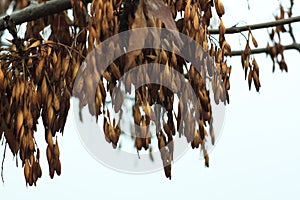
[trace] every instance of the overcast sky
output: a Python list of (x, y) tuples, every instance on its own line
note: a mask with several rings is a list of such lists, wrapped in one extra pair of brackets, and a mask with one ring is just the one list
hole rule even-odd
[[(300, 96), (299, 92), (300, 80), (299, 53), (293, 50), (285, 53), (286, 59), (289, 69), (289, 73), (283, 73), (277, 68), (273, 74), (271, 60), (264, 55), (255, 56), (260, 66), (261, 88), (259, 94), (253, 90), (249, 92), (247, 83), (244, 79), (240, 58), (232, 58), (228, 61), (232, 66), (230, 97), (230, 103), (226, 108), (226, 118), (221, 137), (210, 155), (210, 168), (204, 168), (204, 161), (200, 158), (199, 151), (190, 149), (182, 158), (173, 165), (172, 174), (172, 180), (166, 179), (163, 170), (154, 173), (139, 175), (133, 175), (117, 172), (100, 164), (90, 156), (82, 145), (75, 128), (73, 112), (71, 112), (66, 125), (64, 136), (59, 140), (60, 144), (62, 167), (62, 175), (51, 180), (48, 174), (46, 155), (41, 158), (43, 173), (42, 178), (38, 180), (38, 186), (26, 188), (23, 173), (23, 169), (15, 167), (15, 162), (11, 155), (7, 153), (4, 169), (5, 184), (0, 185), (1, 199), (11, 198), (36, 199), (49, 199), (66, 197), (71, 199), (101, 199), (140, 198), (144, 200), (158, 198), (178, 199), (182, 197), (186, 198), (247, 200), (260, 199), (269, 199), (276, 200), (286, 199), (293, 200), (300, 199), (299, 189), (300, 185), (300, 132), (298, 126), (300, 122), (300, 107), (298, 103)], [(278, 0), (250, 0), (250, 12), (246, 0), (238, 1), (222, 0), (226, 6), (226, 13), (223, 19), (226, 27), (238, 24), (257, 23), (271, 20), (274, 12), (278, 6)], [(267, 37), (266, 30), (253, 32), (261, 48), (267, 45)], [(235, 38), (229, 37), (233, 49), (240, 49), (239, 40), (243, 43), (243, 38), (235, 34)], [(39, 131), (38, 144), (44, 143), (43, 129)], [(295, 13), (300, 14), (300, 6), (299, 1), (295, 1)], [(296, 36), (300, 34), (300, 23), (295, 23)], [(290, 43), (288, 37), (283, 42)], [(1, 145), (0, 152), (4, 152)], [(45, 149), (45, 145), (39, 148)]]

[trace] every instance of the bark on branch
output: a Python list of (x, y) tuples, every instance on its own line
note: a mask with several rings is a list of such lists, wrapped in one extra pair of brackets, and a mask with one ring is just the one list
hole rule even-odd
[[(13, 12), (10, 16), (10, 20), (11, 18), (15, 23), (16, 24), (21, 24), (25, 22), (31, 21), (43, 17), (57, 13), (61, 12), (68, 9), (72, 8), (71, 0), (50, 0), (52, 1), (47, 1), (47, 2), (29, 6), (21, 10)], [(7, 15), (5, 16), (0, 17), (0, 31), (4, 31), (7, 27), (6, 23), (4, 19)], [(85, 0), (85, 3), (89, 3), (93, 0)]]
[[(292, 23), (299, 22), (300, 20), (300, 16), (294, 16), (296, 17), (292, 17), (285, 19), (284, 19), (268, 22), (255, 24), (238, 27), (233, 27), (227, 28), (225, 34), (229, 34), (240, 33), (240, 32), (249, 30), (250, 27), (251, 29), (252, 30), (266, 28), (272, 27), (280, 25), (290, 24)], [(219, 29), (213, 29), (209, 30), (210, 35), (211, 34), (219, 34)]]
[[(13, 12), (9, 17), (17, 24), (21, 24), (25, 22), (31, 21), (43, 17), (64, 11), (72, 8), (71, 0), (51, 0), (40, 4), (29, 6), (21, 10)], [(227, 28), (225, 33), (230, 34), (239, 33), (243, 31), (247, 31), (250, 27), (252, 30), (273, 27), (279, 25), (291, 24), (300, 21), (300, 16), (296, 16), (296, 17), (268, 22), (237, 27)], [(3, 19), (8, 15), (0, 17), (0, 31), (6, 30), (7, 26), (6, 21)], [(300, 53), (300, 44), (296, 43), (289, 45), (285, 46), (285, 49), (297, 49)], [(266, 53), (269, 50), (266, 48), (261, 48), (257, 49), (253, 49), (252, 54)], [(219, 34), (219, 29), (209, 29), (210, 34)], [(242, 51), (233, 51), (232, 54), (234, 56), (241, 55)], [(85, 3), (89, 3), (93, 0), (84, 0)]]
[[(72, 8), (71, 1), (72, 0), (51, 0), (40, 4), (29, 6), (21, 10), (14, 12), (10, 15), (10, 18), (16, 23), (14, 24), (19, 24), (37, 19), (43, 17), (64, 11), (65, 10)], [(253, 30), (258, 29), (272, 27), (279, 25), (289, 24), (300, 21), (300, 16), (296, 16), (296, 17), (269, 22), (250, 25), (243, 26), (239, 27), (233, 27), (226, 29), (226, 34), (231, 34), (238, 33), (244, 31), (248, 31), (249, 27)], [(3, 17), (0, 17), (0, 31), (4, 30), (8, 27), (6, 27), (5, 19), (4, 21), (5, 16), (1, 16)], [(209, 30), (210, 34), (218, 34), (220, 30), (216, 29), (213, 29)], [(89, 3), (93, 0), (84, 0), (85, 3)]]
[[(300, 52), (300, 43), (296, 43), (288, 45), (283, 45), (284, 49), (287, 50), (292, 50), (292, 49), (296, 50)], [(265, 53), (269, 52), (270, 49), (266, 47), (267, 48), (263, 48), (251, 49), (251, 54), (256, 54)], [(242, 54), (243, 50), (239, 50), (235, 51), (232, 51), (232, 56), (240, 56)]]

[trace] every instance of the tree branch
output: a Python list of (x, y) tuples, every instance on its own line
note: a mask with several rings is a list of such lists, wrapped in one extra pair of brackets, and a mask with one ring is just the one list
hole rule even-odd
[(4, 167), (3, 169), (5, 157), (6, 152), (7, 142), (5, 144), (4, 150), (2, 163), (1, 168), (1, 176), (3, 184), (4, 182), (4, 177), (3, 173)]
[[(228, 34), (240, 33), (240, 32), (249, 30), (250, 27), (251, 29), (252, 30), (266, 28), (272, 27), (280, 25), (289, 24), (300, 21), (300, 16), (295, 16), (297, 17), (292, 17), (285, 19), (278, 20), (269, 22), (262, 23), (249, 25), (238, 27), (233, 27), (227, 28), (225, 33)], [(211, 34), (219, 34), (219, 29), (213, 29), (209, 30), (210, 35)]]
[[(61, 12), (68, 9), (72, 8), (71, 0), (50, 0), (52, 1), (47, 1), (47, 2), (29, 6), (21, 10), (14, 12), (10, 15), (10, 19), (12, 19), (15, 23), (16, 24), (22, 24), (22, 23), (38, 19), (39, 18)], [(0, 17), (0, 31), (7, 29), (7, 25), (4, 19), (7, 16), (4, 16)], [(83, 2), (88, 3), (89, 3), (93, 0), (86, 0)]]
[[(293, 25), (289, 24), (289, 32), (292, 39), (295, 44), (296, 40), (293, 32), (292, 26)], [(294, 0), (290, 0), (290, 5), (291, 3), (289, 11), (289, 16), (292, 16), (293, 14)]]
[[(292, 49), (296, 50), (300, 52), (300, 43), (295, 43), (288, 45), (284, 46), (283, 44), (283, 46), (285, 50), (292, 50)], [(269, 53), (267, 52), (269, 52), (270, 48), (266, 48), (268, 47), (265, 48), (251, 49), (251, 54)], [(235, 50), (237, 51), (232, 51), (232, 56), (240, 56), (242, 54), (243, 50)]]
[[(10, 18), (16, 23), (14, 24), (19, 24), (37, 19), (43, 17), (64, 11), (65, 10), (72, 8), (71, 0), (53, 0), (49, 1), (35, 5), (29, 6), (21, 10), (11, 13)], [(300, 21), (300, 15), (295, 17), (269, 22), (257, 24), (249, 25), (238, 27), (233, 27), (226, 29), (226, 34), (231, 34), (238, 33), (244, 31), (248, 31), (249, 27), (253, 30), (258, 29), (272, 27), (279, 25), (289, 24)], [(0, 18), (0, 31), (5, 30), (7, 26), (4, 19), (5, 15)], [(220, 30), (216, 29), (209, 30), (210, 34), (218, 34)], [(89, 3), (93, 0), (84, 0), (84, 3)]]

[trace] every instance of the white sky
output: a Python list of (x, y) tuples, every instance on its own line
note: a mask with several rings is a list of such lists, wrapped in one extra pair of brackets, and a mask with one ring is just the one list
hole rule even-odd
[[(23, 169), (15, 167), (15, 162), (8, 152), (4, 170), (5, 183), (0, 186), (1, 199), (11, 198), (34, 199), (49, 199), (58, 198), (81, 199), (85, 198), (94, 199), (101, 199), (140, 198), (145, 199), (164, 198), (173, 199), (186, 198), (248, 200), (259, 199), (286, 199), (293, 200), (300, 199), (299, 189), (300, 185), (300, 144), (300, 132), (298, 128), (300, 108), (298, 104), (300, 80), (299, 53), (295, 51), (288, 51), (285, 55), (289, 69), (289, 73), (283, 73), (277, 68), (273, 75), (272, 70), (272, 64), (270, 59), (266, 59), (264, 55), (255, 56), (260, 66), (261, 90), (259, 94), (253, 90), (249, 92), (247, 83), (244, 79), (240, 58), (232, 58), (229, 62), (233, 67), (231, 79), (230, 103), (227, 107), (226, 119), (221, 138), (210, 155), (210, 168), (204, 168), (204, 161), (199, 159), (199, 151), (190, 149), (182, 158), (173, 165), (171, 181), (165, 178), (163, 170), (155, 173), (140, 175), (130, 175), (117, 172), (103, 166), (89, 155), (81, 144), (74, 125), (72, 115), (67, 122), (64, 135), (60, 140), (62, 168), (62, 175), (51, 180), (48, 174), (46, 157), (43, 150), (42, 158), (43, 177), (37, 181), (38, 186), (26, 188), (23, 173)], [(247, 10), (247, 0), (238, 1), (222, 0), (226, 6), (224, 22), (227, 27), (240, 23), (254, 23), (267, 21), (272, 19), (272, 14), (278, 5), (276, 0), (250, 0), (251, 11)], [(260, 46), (265, 47), (267, 42), (266, 31), (254, 32)], [(236, 43), (233, 49), (240, 48), (237, 34), (229, 43)], [(300, 23), (294, 24), (296, 35), (300, 33)], [(43, 130), (40, 131), (39, 144), (44, 143)], [(295, 1), (295, 8), (300, 14), (300, 6), (299, 1)], [(4, 152), (1, 145), (0, 152)]]

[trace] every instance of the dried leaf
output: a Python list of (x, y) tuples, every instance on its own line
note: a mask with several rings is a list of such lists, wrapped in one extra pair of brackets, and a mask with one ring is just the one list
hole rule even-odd
[(252, 42), (256, 49), (258, 46), (258, 44), (252, 33), (251, 34)]
[(225, 35), (226, 29), (223, 23), (222, 19), (220, 19), (220, 23), (219, 30), (220, 30), (219, 34), (223, 36)]
[(216, 11), (219, 17), (222, 17), (225, 13), (225, 11), (223, 3), (222, 4), (221, 0), (215, 0), (215, 3)]

